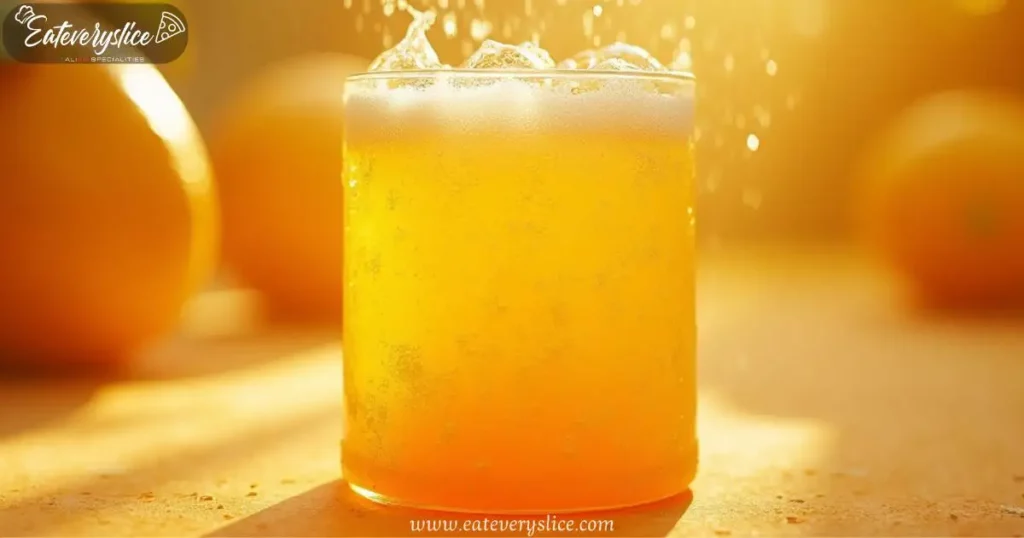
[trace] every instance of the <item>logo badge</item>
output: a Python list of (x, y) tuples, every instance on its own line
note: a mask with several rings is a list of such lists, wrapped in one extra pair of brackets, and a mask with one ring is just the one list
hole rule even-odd
[(27, 63), (148, 63), (163, 64), (175, 60), (183, 54), (188, 42), (188, 29), (185, 15), (176, 7), (170, 4), (132, 3), (29, 3), (17, 6), (5, 16), (2, 27), (3, 45), (9, 56), (16, 61)]

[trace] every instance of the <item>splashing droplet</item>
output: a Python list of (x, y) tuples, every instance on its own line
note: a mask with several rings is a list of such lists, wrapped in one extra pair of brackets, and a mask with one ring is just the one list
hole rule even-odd
[(661, 38), (665, 40), (674, 40), (676, 37), (676, 26), (671, 23), (665, 23), (662, 27), (660, 33)]
[(787, 95), (786, 100), (786, 108), (791, 111), (795, 109), (799, 103), (799, 95), (790, 93), (792, 94)]
[(692, 55), (686, 51), (680, 51), (676, 56), (671, 65), (671, 69), (677, 71), (691, 71), (693, 66)]
[(454, 12), (449, 12), (444, 16), (442, 25), (445, 35), (449, 38), (453, 38), (458, 34), (457, 17)]
[(422, 12), (407, 6), (405, 11), (412, 15), (413, 21), (410, 25), (404, 38), (396, 45), (380, 54), (370, 65), (369, 71), (392, 71), (442, 68), (442, 64), (426, 37), (426, 31), (436, 22), (436, 12), (432, 11)]
[(721, 172), (716, 168), (707, 173), (706, 184), (706, 190), (710, 193), (714, 193), (718, 188), (720, 180)]
[(762, 128), (768, 128), (771, 124), (771, 112), (766, 108), (760, 105), (756, 105), (753, 112), (758, 122)]
[(483, 19), (474, 19), (471, 24), (470, 34), (473, 39), (478, 42), (481, 42), (487, 38), (491, 33), (493, 29), (493, 26), (491, 22)]
[(747, 138), (746, 145), (749, 150), (753, 152), (757, 151), (760, 147), (760, 140), (758, 136), (754, 133), (750, 133)]
[(583, 15), (583, 30), (584, 36), (589, 38), (593, 37), (594, 33), (594, 17), (592, 11), (586, 11)]

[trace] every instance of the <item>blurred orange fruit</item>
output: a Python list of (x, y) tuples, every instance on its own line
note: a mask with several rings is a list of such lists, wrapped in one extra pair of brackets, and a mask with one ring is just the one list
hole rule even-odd
[(294, 59), (272, 67), (244, 86), (216, 119), (209, 142), (221, 195), (223, 242), (222, 258), (230, 270), (245, 283), (264, 292), (273, 313), (288, 317), (310, 319), (335, 319), (341, 314), (343, 206), (342, 172), (343, 94), (345, 76), (365, 70), (370, 62), (345, 55), (319, 54)]
[(919, 299), (936, 306), (1004, 306), (1024, 303), (1024, 103), (1007, 95), (950, 91), (927, 98), (902, 113), (877, 141), (867, 157), (863, 171), (863, 194), (860, 217), (866, 237), (876, 251), (912, 283)]
[(180, 101), (156, 69), (149, 65), (0, 65), (1, 77), (15, 82), (6, 86), (0, 106), (0, 246), (4, 259), (0, 275), (0, 358), (56, 364), (118, 362), (175, 328), (183, 303), (206, 277), (214, 262), (217, 226), (211, 171), (198, 131)]

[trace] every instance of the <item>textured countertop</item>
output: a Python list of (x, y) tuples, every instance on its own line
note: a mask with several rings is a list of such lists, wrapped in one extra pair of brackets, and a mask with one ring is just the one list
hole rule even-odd
[[(700, 274), (700, 364), (702, 468), (692, 494), (632, 511), (585, 516), (614, 520), (616, 536), (762, 535), (865, 536), (1024, 535), (1024, 320), (919, 318), (900, 311), (880, 274), (849, 256), (835, 251), (780, 255), (757, 253), (712, 256)], [(0, 536), (409, 536), (410, 519), (452, 517), (376, 507), (351, 495), (340, 481), (341, 350), (332, 330), (259, 328), (256, 304), (245, 292), (219, 291), (207, 293), (190, 309), (182, 335), (116, 380), (7, 379), (0, 381)]]

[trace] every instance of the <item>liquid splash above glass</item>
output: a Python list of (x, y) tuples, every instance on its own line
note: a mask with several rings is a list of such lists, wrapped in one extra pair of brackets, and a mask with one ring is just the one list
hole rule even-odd
[[(688, 62), (675, 61), (667, 68), (642, 47), (618, 41), (603, 47), (585, 50), (557, 64), (550, 53), (531, 40), (517, 45), (503, 43), (487, 38), (459, 67), (465, 69), (549, 69), (627, 71), (668, 72), (675, 71), (688, 72)], [(410, 14), (413, 19), (403, 39), (393, 47), (380, 54), (371, 64), (369, 70), (375, 72), (413, 70), (450, 69), (449, 65), (443, 64), (428, 39), (426, 33), (438, 19), (434, 10), (420, 11), (402, 3), (398, 8)]]
[[(719, 235), (732, 233), (737, 227), (731, 224), (748, 221), (744, 214), (774, 205), (774, 176), (763, 173), (799, 140), (801, 110), (814, 99), (812, 88), (803, 87), (814, 68), (807, 63), (816, 56), (814, 44), (828, 35), (834, 9), (827, 0), (803, 0), (799, 2), (752, 2), (748, 0), (393, 0), (343, 0), (355, 32), (380, 47), (366, 52), (372, 56), (386, 49), (376, 69), (420, 69), (411, 65), (403, 67), (401, 50), (410, 53), (429, 38), (433, 48), (419, 59), (434, 69), (455, 68), (597, 70), (675, 72), (694, 73), (700, 81), (693, 89), (698, 106), (692, 136), (703, 165), (698, 168), (697, 188), (706, 207), (703, 234), (717, 246)], [(394, 46), (408, 32), (409, 7), (437, 14), (407, 37), (404, 49)], [(548, 85), (578, 93), (607, 88), (607, 82), (565, 84), (553, 77)], [(388, 80), (387, 86), (434, 86), (433, 82), (417, 77), (407, 80)], [(469, 79), (454, 77), (449, 84), (459, 86)]]
[(395, 46), (379, 55), (370, 65), (369, 71), (393, 71), (439, 69), (444, 67), (426, 36), (426, 33), (436, 20), (436, 13), (432, 10), (421, 12), (409, 6), (404, 6), (404, 10), (411, 14), (413, 19), (408, 28), (405, 37)]

